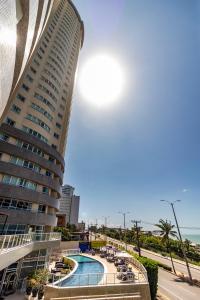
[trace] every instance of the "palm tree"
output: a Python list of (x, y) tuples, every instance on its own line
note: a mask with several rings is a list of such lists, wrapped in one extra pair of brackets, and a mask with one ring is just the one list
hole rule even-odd
[(160, 227), (160, 236), (162, 236), (162, 240), (166, 245), (167, 251), (170, 255), (170, 257), (172, 265), (173, 270), (176, 275), (176, 273), (175, 268), (172, 257), (170, 245), (170, 236), (174, 237), (178, 237), (176, 235), (176, 231), (175, 231), (172, 229), (176, 226), (174, 224), (173, 226), (169, 220), (169, 222), (162, 219), (160, 219), (159, 222), (159, 224), (155, 224), (159, 229)]

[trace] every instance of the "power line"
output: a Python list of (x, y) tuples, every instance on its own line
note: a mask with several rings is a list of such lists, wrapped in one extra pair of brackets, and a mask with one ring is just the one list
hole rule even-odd
[[(179, 226), (179, 228), (185, 229), (189, 229), (200, 230), (200, 227), (197, 227), (193, 226), (195, 227), (191, 226)], [(155, 223), (147, 222), (149, 221), (142, 221), (144, 220), (140, 221), (145, 224), (151, 225), (156, 227)]]

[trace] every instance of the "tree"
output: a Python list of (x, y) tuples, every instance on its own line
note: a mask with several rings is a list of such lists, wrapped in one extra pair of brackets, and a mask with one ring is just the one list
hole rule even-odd
[(190, 251), (191, 241), (187, 239), (185, 239), (184, 244), (185, 247), (187, 252), (189, 252)]
[(174, 237), (178, 237), (176, 235), (176, 231), (173, 230), (173, 229), (175, 226), (171, 224), (171, 222), (166, 220), (160, 219), (159, 222), (159, 224), (155, 224), (160, 230), (159, 229), (161, 238), (162, 236), (162, 240), (165, 244), (167, 249), (167, 251), (170, 255), (170, 257), (172, 265), (173, 270), (176, 275), (176, 273), (175, 268), (172, 257), (170, 241), (170, 236)]

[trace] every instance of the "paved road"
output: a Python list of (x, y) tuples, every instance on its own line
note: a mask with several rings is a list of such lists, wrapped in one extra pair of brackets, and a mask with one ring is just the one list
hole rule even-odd
[(158, 284), (159, 292), (164, 295), (170, 300), (199, 300), (200, 298), (200, 288), (199, 288), (195, 286), (191, 286), (188, 284), (184, 282), (182, 282), (174, 275), (161, 269), (159, 269), (159, 279)]
[[(170, 258), (166, 257), (159, 256), (155, 254), (151, 253), (148, 251), (142, 250), (142, 255), (153, 259), (165, 264), (169, 266), (171, 266), (171, 262)], [(175, 260), (174, 262), (176, 272), (177, 271), (185, 274), (189, 274), (187, 273), (187, 269), (185, 265), (186, 264), (178, 263)], [(197, 267), (196, 266), (192, 267), (193, 266), (190, 266), (191, 274), (192, 272), (192, 277), (197, 279), (200, 280), (200, 270), (195, 268)], [(200, 300), (200, 297), (199, 298)]]

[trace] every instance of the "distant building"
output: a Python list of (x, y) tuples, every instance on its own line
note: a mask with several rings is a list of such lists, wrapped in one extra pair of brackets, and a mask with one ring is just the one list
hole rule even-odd
[(86, 228), (85, 229), (85, 224), (82, 220), (82, 222), (79, 222), (77, 226), (77, 230), (79, 231), (83, 231), (84, 232)]
[(60, 199), (60, 206), (58, 214), (57, 212), (58, 222), (58, 226), (65, 226), (67, 223), (76, 225), (77, 227), (78, 223), (79, 209), (80, 200), (80, 196), (76, 196), (74, 193), (75, 188), (69, 185), (64, 185), (62, 188), (62, 195)]

